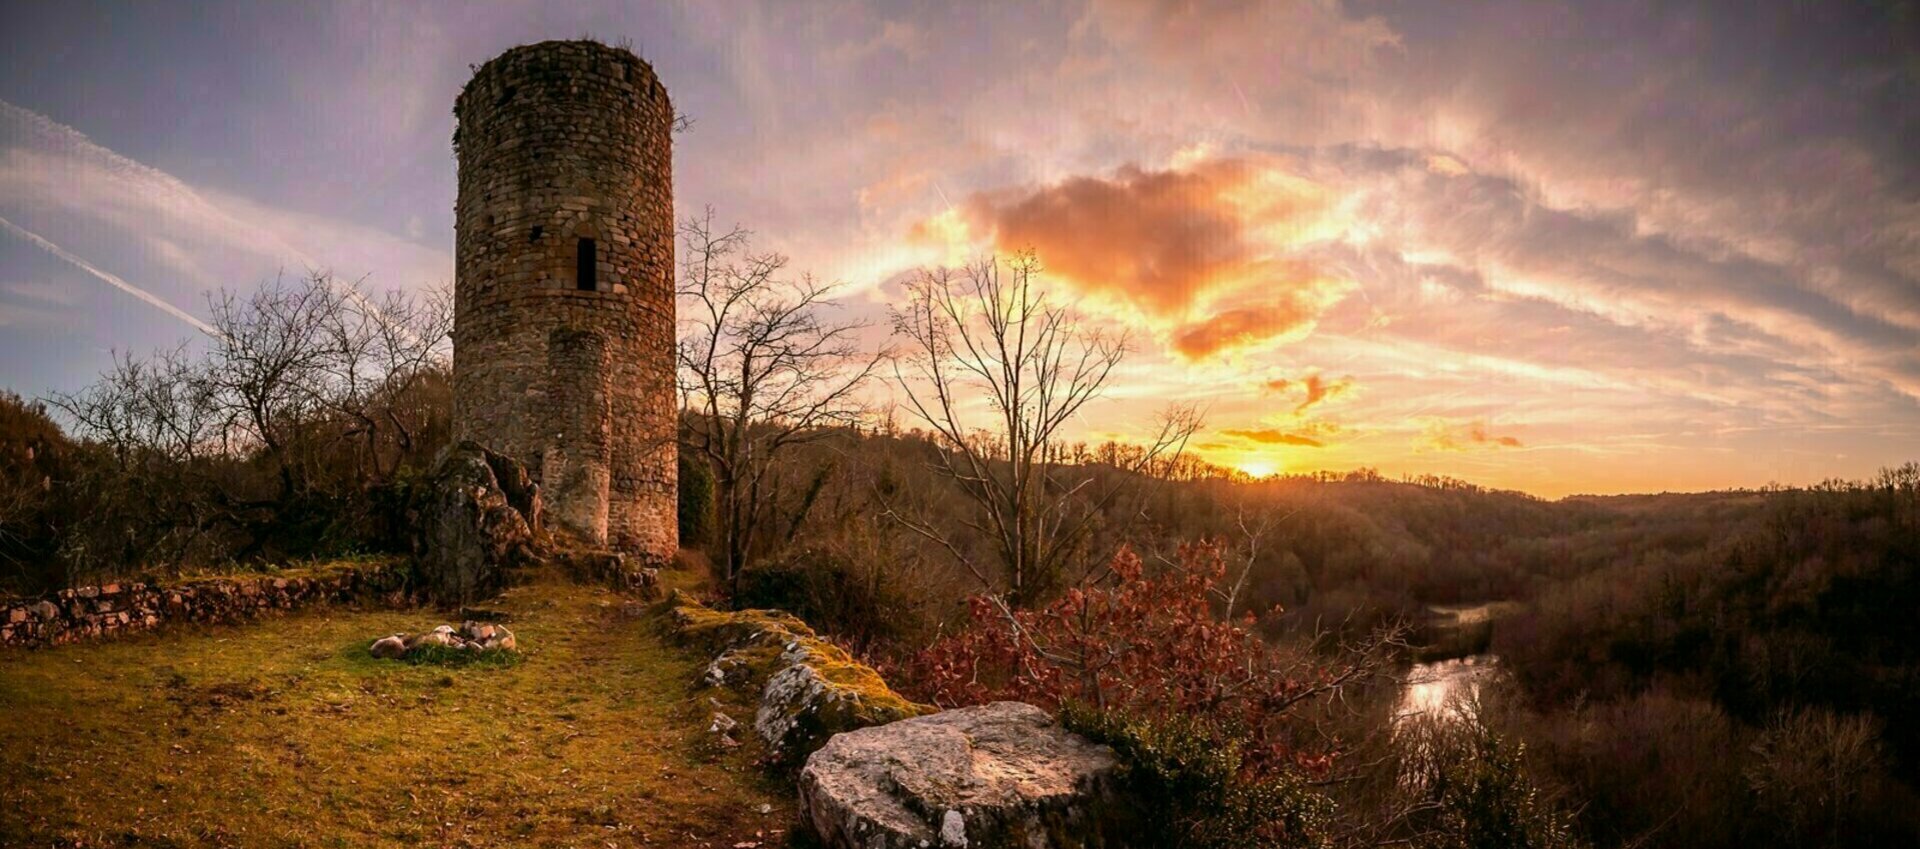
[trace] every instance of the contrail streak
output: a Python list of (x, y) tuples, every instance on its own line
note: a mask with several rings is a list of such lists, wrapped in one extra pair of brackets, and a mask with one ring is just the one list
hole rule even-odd
[(80, 131), (33, 111), (0, 99), (0, 126), (10, 125), (36, 142), (36, 146), (71, 158), (93, 162), (114, 175), (129, 191), (146, 199), (175, 217), (198, 219), (273, 249), (303, 265), (318, 267), (314, 259), (290, 244), (270, 229), (239, 219), (207, 200), (183, 182), (169, 173), (133, 160), (97, 143)]
[(220, 334), (216, 329), (202, 320), (145, 290), (131, 284), (118, 276), (97, 267), (46, 239), (11, 222), (0, 216), (0, 227), (119, 289), (186, 322), (207, 335), (218, 338)]
[[(245, 235), (247, 242), (271, 248), (316, 272), (322, 267), (314, 258), (291, 244), (271, 229), (242, 220), (208, 200), (173, 175), (120, 154), (97, 143), (78, 130), (33, 111), (0, 99), (0, 126), (23, 131), (42, 146), (72, 157), (97, 163), (120, 179), (120, 183), (174, 217), (196, 219), (226, 232)], [(10, 224), (6, 227), (98, 277), (190, 321), (209, 335), (217, 335), (209, 326), (113, 276), (90, 265), (36, 235)], [(410, 341), (419, 341), (411, 329), (397, 323), (356, 286), (327, 276), (327, 284), (362, 308), (373, 318)]]

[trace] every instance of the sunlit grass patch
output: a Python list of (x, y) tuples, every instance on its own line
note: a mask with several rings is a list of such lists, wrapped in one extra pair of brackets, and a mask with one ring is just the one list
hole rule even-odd
[[(702, 658), (663, 643), (649, 623), (619, 613), (627, 598), (559, 582), (515, 587), (494, 605), (512, 614), (520, 651), (430, 656), (419, 663), (373, 658), (366, 649), (380, 635), (414, 631), (441, 615), (428, 611), (321, 609), (233, 627), (179, 628), (118, 641), (0, 655), (0, 831), (0, 845), (345, 846), (613, 846), (763, 843), (791, 826), (792, 789), (769, 781), (752, 765), (753, 745), (726, 752), (708, 739), (709, 693), (689, 691)], [(726, 706), (746, 720), (744, 703)]]

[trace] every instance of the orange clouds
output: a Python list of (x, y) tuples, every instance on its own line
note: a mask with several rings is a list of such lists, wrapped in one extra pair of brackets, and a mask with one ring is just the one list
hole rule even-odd
[(1078, 177), (1016, 197), (976, 196), (969, 204), (970, 216), (992, 228), (996, 243), (1004, 249), (1034, 248), (1052, 271), (1072, 279), (1086, 289), (1119, 294), (1156, 312), (1187, 307), (1211, 282), (1234, 271), (1248, 261), (1249, 250), (1237, 212), (1220, 199), (1225, 189), (1245, 182), (1246, 165), (1236, 161), (1210, 163), (1187, 172), (1147, 172), (1130, 165), (1110, 178)]
[(1270, 428), (1244, 430), (1230, 429), (1221, 431), (1222, 435), (1243, 439), (1262, 444), (1291, 445), (1309, 447), (1323, 447), (1324, 443), (1317, 439), (1301, 434), (1282, 431)]
[(1484, 422), (1475, 421), (1465, 425), (1451, 424), (1441, 420), (1428, 421), (1421, 443), (1422, 446), (1430, 450), (1458, 452), (1479, 449), (1517, 448), (1524, 446), (1518, 438), (1508, 435), (1495, 435), (1489, 432)]
[(1266, 390), (1271, 393), (1284, 392), (1297, 385), (1304, 392), (1303, 399), (1293, 412), (1298, 415), (1321, 402), (1340, 395), (1352, 388), (1353, 382), (1351, 377), (1329, 380), (1317, 373), (1296, 381), (1280, 378), (1267, 380), (1264, 384)]
[(1078, 176), (1049, 185), (973, 195), (956, 214), (930, 220), (915, 228), (916, 237), (953, 242), (956, 237), (980, 237), (999, 251), (1033, 250), (1048, 271), (1099, 301), (1118, 306), (1140, 318), (1179, 355), (1191, 359), (1250, 348), (1305, 334), (1351, 285), (1299, 250), (1330, 233), (1332, 205), (1319, 186), (1289, 173), (1275, 161), (1264, 158), (1205, 159), (1162, 171), (1126, 166), (1108, 176)]
[(1230, 309), (1183, 327), (1173, 333), (1170, 343), (1175, 351), (1189, 359), (1198, 359), (1217, 352), (1253, 346), (1267, 340), (1308, 328), (1320, 312), (1316, 305), (1282, 294), (1276, 303), (1261, 306)]

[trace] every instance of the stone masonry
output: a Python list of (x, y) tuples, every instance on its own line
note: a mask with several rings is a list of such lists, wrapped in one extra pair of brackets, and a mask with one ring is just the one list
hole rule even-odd
[(510, 49), (478, 69), (456, 101), (458, 169), (456, 319), (454, 334), (454, 412), (457, 435), (521, 460), (540, 485), (555, 523), (592, 543), (655, 562), (669, 560), (677, 546), (674, 271), (671, 157), (674, 108), (649, 64), (627, 50), (588, 41), (551, 41)]
[(181, 622), (228, 624), (242, 622), (265, 614), (330, 603), (400, 606), (412, 602), (407, 590), (408, 570), (403, 562), (394, 559), (276, 575), (199, 578), (165, 585), (136, 582), (119, 582), (63, 590), (37, 598), (15, 599), (0, 598), (0, 646), (44, 646), (115, 637)]

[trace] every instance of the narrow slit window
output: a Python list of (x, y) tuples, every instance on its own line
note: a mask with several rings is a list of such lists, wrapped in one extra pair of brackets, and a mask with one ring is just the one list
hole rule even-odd
[(577, 289), (581, 291), (597, 291), (597, 269), (595, 243), (592, 238), (581, 238), (578, 242), (576, 270)]

